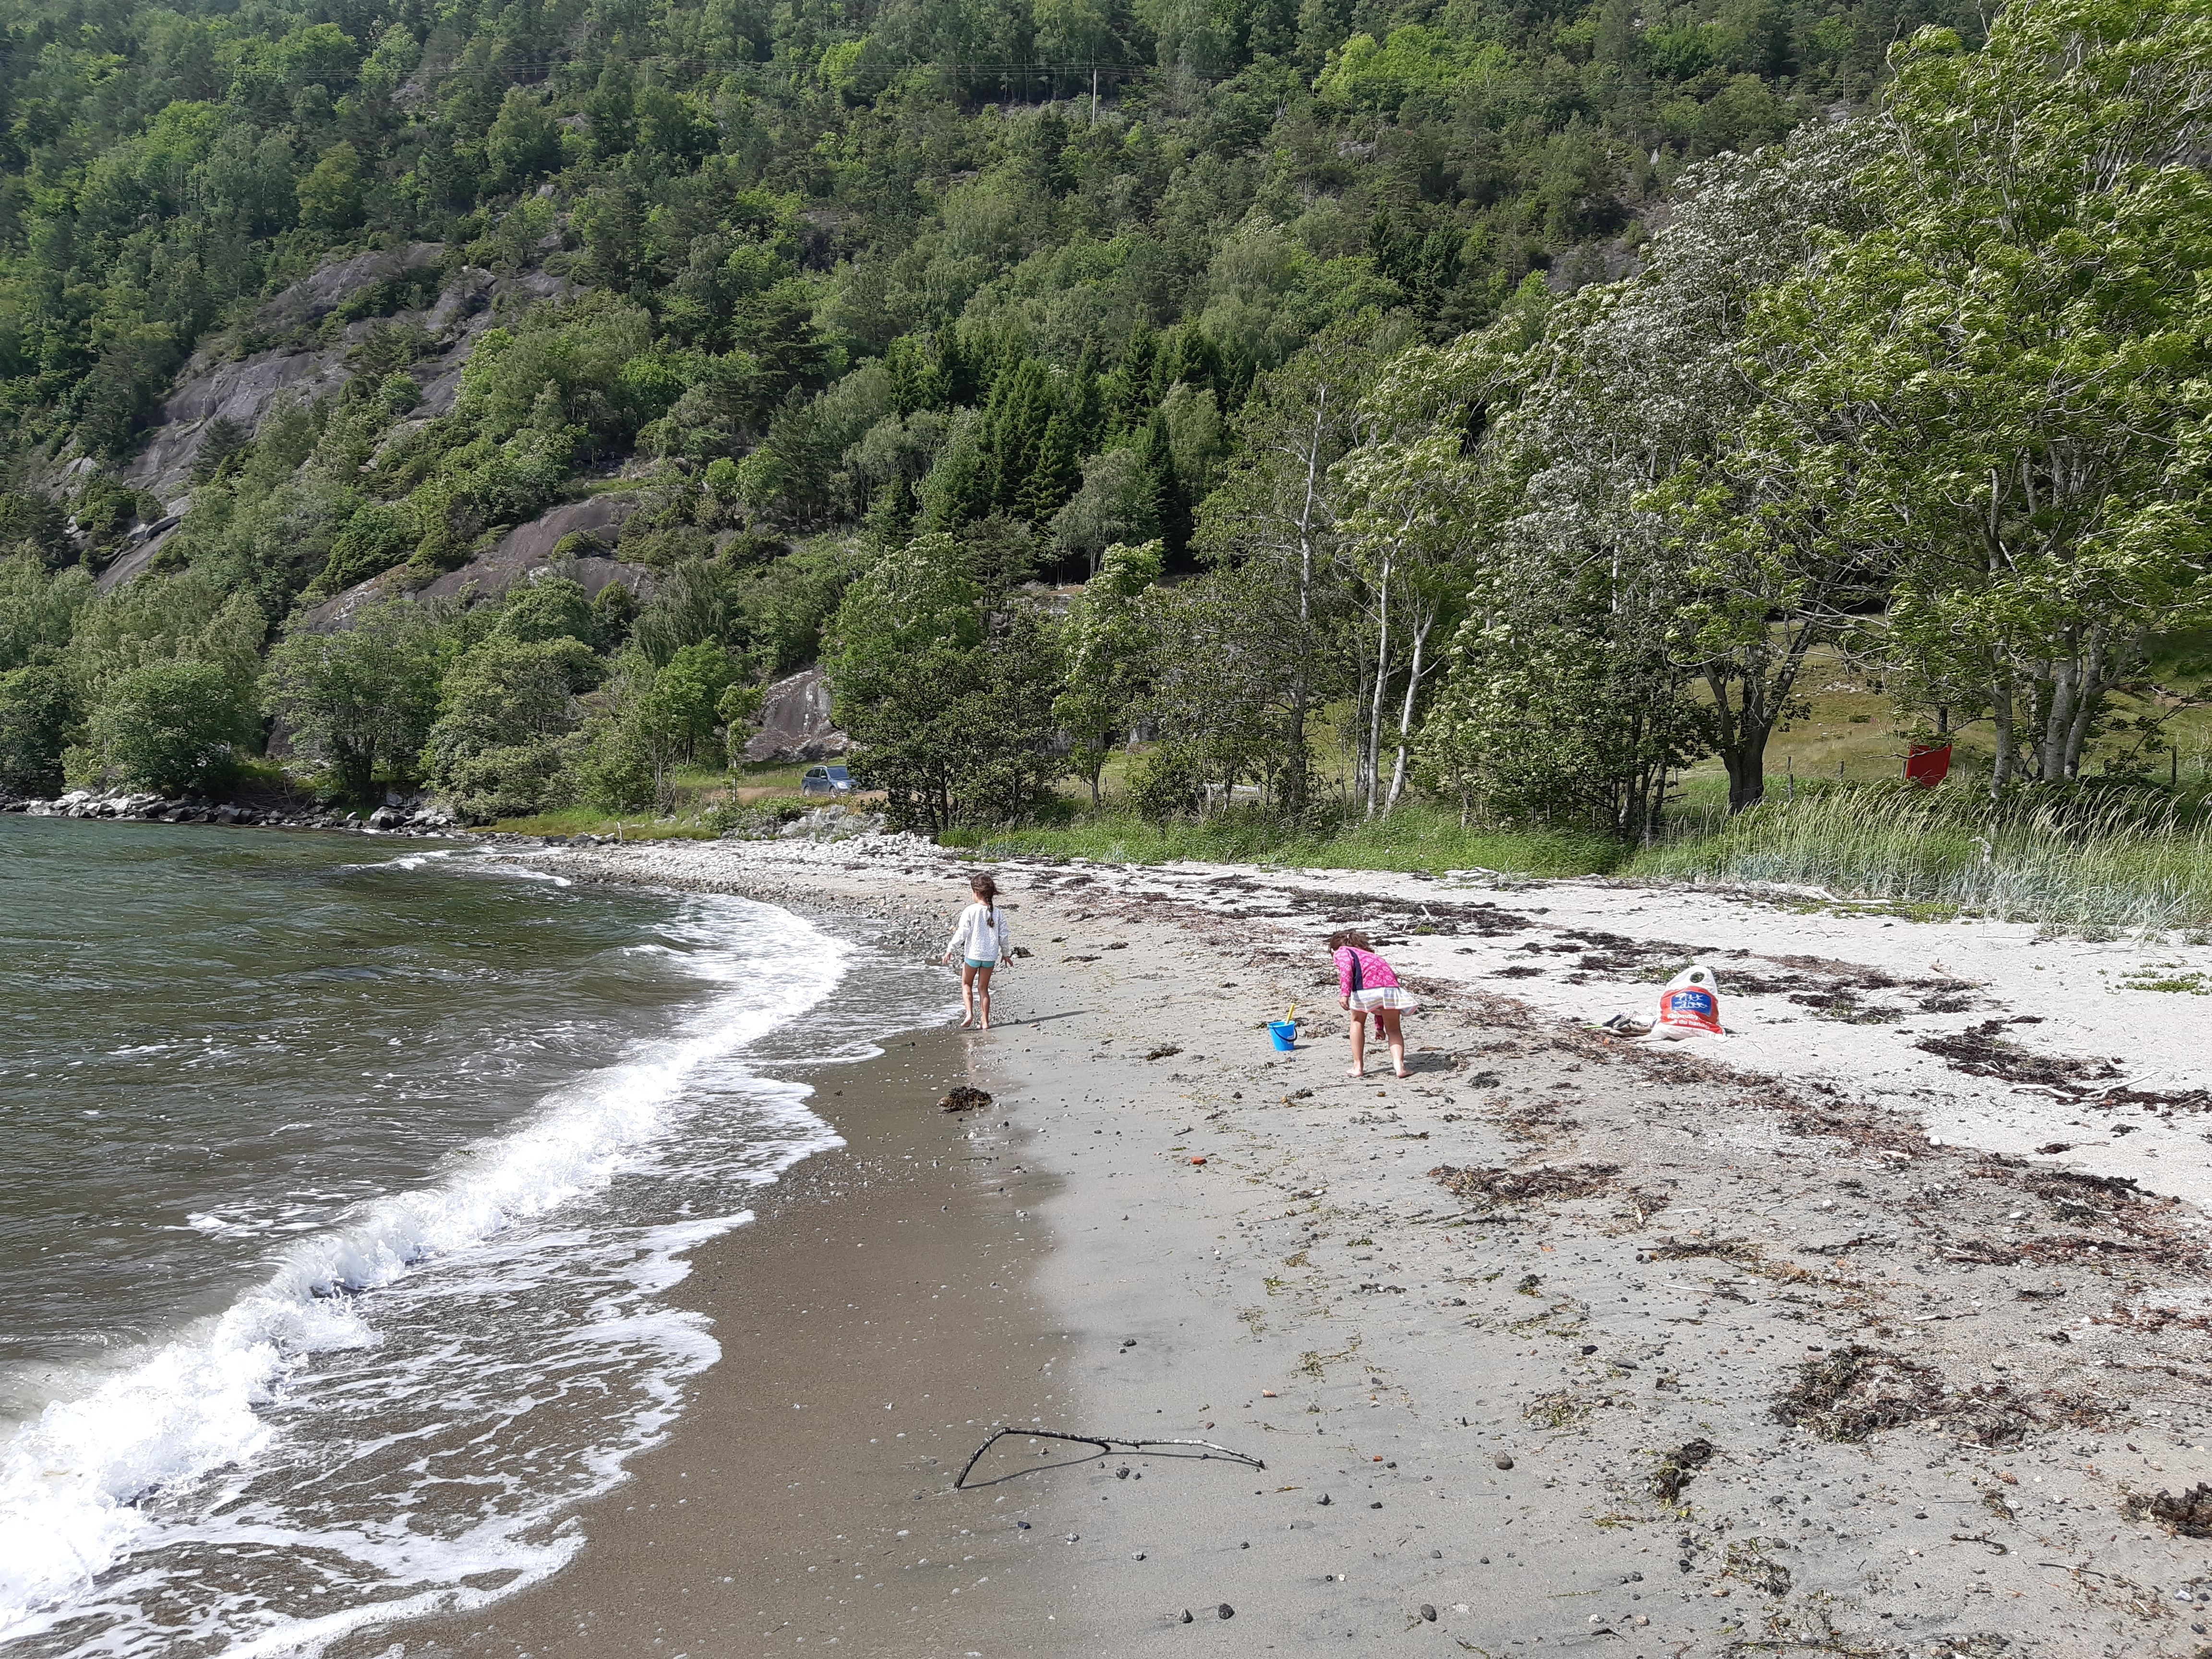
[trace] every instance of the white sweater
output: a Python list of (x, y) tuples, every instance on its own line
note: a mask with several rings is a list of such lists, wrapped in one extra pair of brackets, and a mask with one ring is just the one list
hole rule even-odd
[(947, 955), (994, 963), (1006, 959), (1010, 950), (1011, 936), (1004, 906), (988, 907), (980, 902), (969, 904), (962, 912), (946, 948)]

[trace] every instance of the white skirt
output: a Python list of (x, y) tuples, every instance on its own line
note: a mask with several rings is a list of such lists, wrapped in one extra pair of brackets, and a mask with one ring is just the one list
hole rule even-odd
[(1353, 992), (1350, 999), (1351, 1010), (1358, 1013), (1387, 1009), (1405, 1012), (1416, 1012), (1419, 1006), (1416, 999), (1402, 987), (1364, 988)]

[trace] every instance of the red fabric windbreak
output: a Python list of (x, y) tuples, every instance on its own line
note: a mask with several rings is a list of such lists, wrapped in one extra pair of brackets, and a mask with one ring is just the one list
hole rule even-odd
[(1948, 775), (1952, 757), (1952, 745), (1947, 744), (1938, 746), (1917, 744), (1911, 745), (1905, 763), (1905, 775), (1907, 781), (1928, 787), (1932, 787), (1944, 781)]

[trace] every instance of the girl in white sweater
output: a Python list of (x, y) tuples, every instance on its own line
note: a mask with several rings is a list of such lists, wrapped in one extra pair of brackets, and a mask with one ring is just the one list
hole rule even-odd
[(1003, 908), (995, 905), (996, 886), (990, 876), (977, 874), (970, 883), (975, 902), (963, 908), (942, 960), (950, 963), (957, 954), (962, 958), (961, 975), (963, 1015), (960, 1026), (964, 1029), (975, 1024), (986, 1030), (990, 1027), (990, 981), (994, 969), (1010, 959), (1011, 936)]

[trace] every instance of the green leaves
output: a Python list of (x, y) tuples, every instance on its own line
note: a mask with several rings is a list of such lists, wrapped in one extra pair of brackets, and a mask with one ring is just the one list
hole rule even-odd
[(362, 609), (349, 629), (327, 635), (294, 629), (271, 650), (263, 680), (264, 708), (291, 727), (297, 749), (325, 764), (333, 791), (343, 799), (361, 799), (369, 794), (381, 763), (402, 776), (411, 772), (437, 710), (441, 680), (453, 647), (452, 636), (423, 606), (406, 599), (392, 599)]
[(1066, 764), (1050, 750), (1054, 699), (1064, 681), (1058, 642), (1041, 616), (999, 591), (988, 595), (969, 571), (969, 552), (948, 535), (932, 532), (888, 556), (848, 589), (825, 640), (824, 665), (835, 692), (834, 719), (854, 740), (854, 775), (864, 787), (885, 790), (891, 817), (901, 825), (939, 830), (958, 824), (1011, 823), (1034, 808)]
[(1066, 687), (1052, 702), (1052, 718), (1075, 740), (1071, 766), (1090, 787), (1094, 808), (1100, 805), (1099, 776), (1113, 748), (1127, 738), (1139, 703), (1152, 684), (1156, 643), (1144, 599), (1162, 573), (1163, 549), (1157, 540), (1135, 547), (1117, 544), (1104, 550), (1098, 568), (1072, 606), (1059, 638), (1065, 665)]
[(216, 663), (173, 657), (153, 661), (119, 675), (106, 687), (90, 720), (86, 749), (71, 751), (70, 781), (86, 784), (113, 782), (173, 795), (216, 787), (224, 781), (236, 752), (251, 737), (251, 705), (234, 680)]
[(1747, 365), (1768, 396), (1743, 445), (1808, 534), (1897, 574), (1887, 644), (1903, 682), (1941, 702), (1989, 710), (1998, 729), (1998, 784), (2021, 769), (2048, 779), (2077, 775), (2101, 699), (2152, 631), (2194, 625), (2212, 598), (2200, 580), (2204, 499), (2193, 447), (2209, 414), (2204, 278), (2212, 272), (2212, 191), (2191, 159), (2204, 141), (2203, 90), (2212, 85), (2212, 22), (2182, 5), (2066, 0), (2007, 12), (1978, 54), (1942, 31), (1924, 31), (1903, 50), (1885, 124), (1891, 145), (1865, 175), (1889, 222), (1838, 246), (1759, 307), (1747, 335)]

